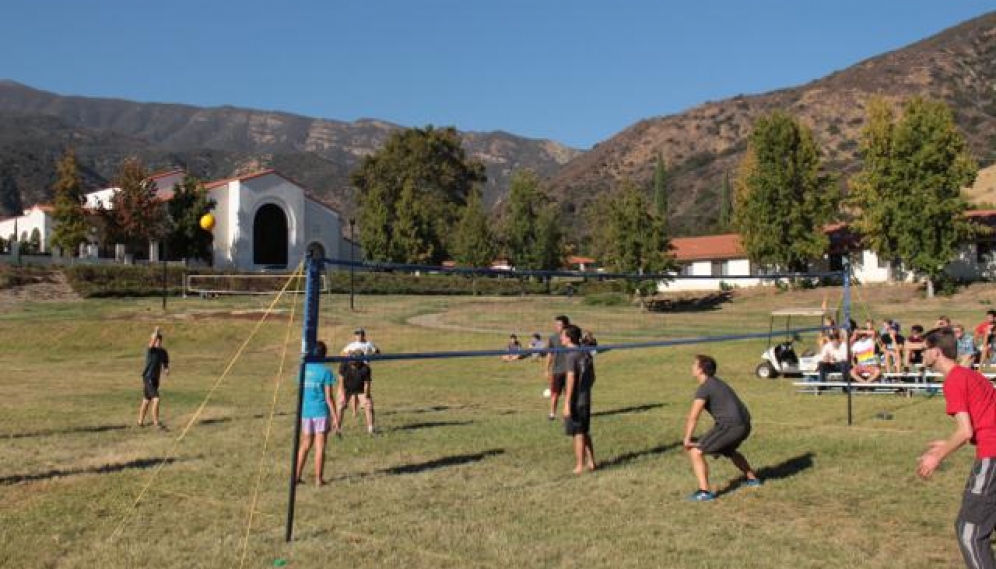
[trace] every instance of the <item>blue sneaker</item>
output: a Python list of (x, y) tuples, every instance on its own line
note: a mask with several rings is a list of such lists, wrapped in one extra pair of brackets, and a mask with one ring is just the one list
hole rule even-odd
[(759, 487), (763, 485), (763, 480), (759, 479), (747, 479), (744, 483), (745, 488), (746, 487)]
[(714, 501), (716, 497), (715, 494), (709, 491), (699, 490), (694, 493), (688, 497), (688, 501), (700, 502)]

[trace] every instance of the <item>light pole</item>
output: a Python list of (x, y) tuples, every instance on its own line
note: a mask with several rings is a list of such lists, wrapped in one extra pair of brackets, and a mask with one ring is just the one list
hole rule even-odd
[(354, 232), (355, 222), (355, 218), (351, 217), (348, 220), (349, 227), (350, 267), (350, 290), (349, 303), (350, 311), (354, 311), (354, 271), (355, 251)]

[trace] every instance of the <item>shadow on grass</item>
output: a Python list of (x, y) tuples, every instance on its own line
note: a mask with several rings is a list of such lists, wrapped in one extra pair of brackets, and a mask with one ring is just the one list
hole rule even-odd
[(41, 473), (28, 474), (0, 477), (0, 486), (16, 484), (84, 474), (105, 474), (119, 472), (132, 469), (146, 469), (156, 467), (162, 462), (169, 464), (176, 462), (176, 458), (147, 458), (145, 459), (138, 459), (122, 463), (109, 464), (97, 467), (69, 469), (60, 470), (56, 469)]
[(451, 410), (470, 408), (472, 406), (464, 405), (456, 406), (440, 405), (436, 405), (422, 408), (410, 409), (398, 409), (385, 411), (377, 414), (382, 416), (400, 414), (415, 414), (439, 412)]
[[(269, 417), (269, 413), (260, 413), (258, 414), (242, 416), (213, 418), (203, 419), (199, 420), (197, 424), (202, 425), (207, 425), (222, 424), (236, 421), (245, 420), (264, 419)], [(292, 415), (292, 413), (286, 412), (274, 413), (274, 417), (287, 416)]]
[(94, 425), (92, 426), (73, 427), (62, 429), (48, 429), (29, 432), (0, 434), (0, 439), (12, 439), (42, 437), (48, 436), (74, 434), (89, 433), (96, 433), (128, 429), (130, 425)]
[(662, 454), (676, 448), (680, 448), (682, 445), (680, 441), (676, 442), (660, 445), (644, 450), (625, 453), (614, 458), (604, 461), (598, 462), (598, 468), (603, 469), (612, 468), (624, 465), (645, 456), (650, 456)]
[(380, 470), (377, 473), (392, 475), (412, 474), (449, 467), (473, 463), (481, 461), (489, 457), (504, 454), (504, 449), (493, 449), (485, 451), (471, 454), (455, 455), (424, 462), (397, 466)]
[(608, 416), (625, 414), (638, 413), (644, 412), (659, 408), (664, 407), (665, 403), (653, 403), (628, 407), (595, 412), (591, 413), (591, 416)]
[(474, 424), (476, 422), (472, 420), (468, 420), (464, 421), (434, 421), (415, 423), (393, 427), (389, 430), (394, 431), (406, 431), (451, 426), (458, 426)]
[[(812, 452), (808, 452), (801, 455), (787, 459), (777, 464), (760, 468), (756, 472), (757, 476), (766, 484), (771, 481), (788, 478), (798, 474), (813, 467), (813, 458), (816, 454)], [(735, 491), (743, 485), (743, 480), (738, 478), (730, 483), (724, 488), (716, 492), (717, 497)]]

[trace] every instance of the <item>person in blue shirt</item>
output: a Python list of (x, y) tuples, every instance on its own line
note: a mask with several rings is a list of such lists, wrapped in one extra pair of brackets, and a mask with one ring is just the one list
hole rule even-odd
[[(332, 395), (332, 387), (337, 380), (331, 370), (322, 363), (306, 363), (305, 368), (302, 407), (302, 427), (301, 442), (297, 458), (296, 479), (301, 484), (303, 469), (313, 442), (316, 450), (315, 459), (315, 484), (320, 487), (325, 483), (323, 478), (324, 460), (324, 451), (330, 419), (337, 435), (340, 430), (335, 400)], [(314, 351), (314, 356), (324, 358), (328, 352), (325, 342), (318, 341)]]

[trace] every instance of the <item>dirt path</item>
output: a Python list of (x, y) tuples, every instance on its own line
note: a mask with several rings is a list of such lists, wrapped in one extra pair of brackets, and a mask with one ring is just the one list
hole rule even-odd
[(29, 301), (51, 301), (64, 302), (79, 301), (83, 299), (71, 289), (62, 272), (54, 271), (35, 277), (35, 282), (15, 286), (8, 288), (0, 289), (0, 307), (5, 308), (13, 306)]

